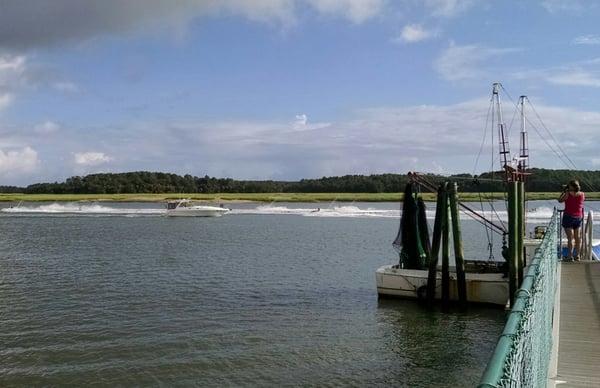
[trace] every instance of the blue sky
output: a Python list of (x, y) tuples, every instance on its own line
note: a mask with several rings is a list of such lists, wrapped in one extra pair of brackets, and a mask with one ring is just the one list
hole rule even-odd
[[(569, 168), (551, 151), (558, 148), (544, 129), (545, 125), (578, 169), (597, 169), (600, 163), (596, 145), (600, 143), (600, 27), (600, 3), (590, 0), (489, 1), (483, 0), (183, 0), (175, 2), (159, 0), (86, 1), (66, 0), (0, 0), (0, 184), (22, 185), (91, 173), (145, 170), (246, 179), (296, 179), (348, 174), (403, 173), (414, 170), (446, 174), (489, 170), (498, 158), (492, 155), (491, 133), (486, 134), (485, 157), (474, 163), (484, 136), (492, 82), (502, 82), (509, 95), (502, 95), (505, 119), (510, 124), (518, 95), (527, 94), (544, 124), (533, 118), (529, 133), (532, 167)], [(517, 151), (516, 129), (510, 137), (512, 151)]]

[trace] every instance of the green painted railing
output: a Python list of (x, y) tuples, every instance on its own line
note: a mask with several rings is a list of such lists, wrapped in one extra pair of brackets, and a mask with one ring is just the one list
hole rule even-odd
[(547, 385), (548, 372), (552, 347), (552, 325), (555, 297), (557, 286), (557, 270), (558, 260), (557, 251), (559, 220), (558, 214), (555, 210), (544, 237), (531, 262), (521, 285), (515, 295), (515, 301), (508, 317), (506, 325), (500, 337), (491, 359), (481, 379), (479, 387), (543, 387)]

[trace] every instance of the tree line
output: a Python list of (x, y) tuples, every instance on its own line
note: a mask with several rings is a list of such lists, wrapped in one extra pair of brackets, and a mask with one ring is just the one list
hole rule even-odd
[[(315, 179), (303, 179), (299, 181), (249, 180), (235, 180), (230, 178), (198, 177), (187, 174), (183, 176), (170, 173), (139, 171), (138, 172), (93, 174), (85, 176), (73, 176), (62, 182), (32, 184), (26, 187), (0, 186), (1, 193), (50, 194), (111, 194), (134, 193), (290, 193), (376, 193), (401, 192), (410, 178), (405, 174), (350, 175), (335, 177), (326, 177)], [(600, 191), (600, 171), (583, 171), (538, 169), (530, 169), (531, 175), (527, 178), (526, 189), (531, 192), (554, 192), (562, 190), (562, 185), (573, 179), (578, 179), (585, 191)], [(425, 178), (436, 185), (447, 180), (458, 182), (460, 192), (496, 192), (503, 191), (503, 172), (488, 172), (479, 175), (459, 174), (448, 176), (425, 174)]]

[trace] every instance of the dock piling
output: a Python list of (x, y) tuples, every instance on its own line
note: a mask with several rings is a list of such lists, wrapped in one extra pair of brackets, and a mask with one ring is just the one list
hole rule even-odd
[(448, 309), (450, 294), (449, 257), (449, 228), (448, 189), (448, 181), (444, 185), (444, 196), (442, 206), (442, 305), (443, 309)]
[(429, 306), (433, 305), (435, 298), (437, 275), (437, 267), (441, 242), (442, 228), (442, 211), (446, 197), (444, 185), (443, 184), (438, 187), (435, 218), (432, 239), (431, 256), (430, 254), (427, 288), (427, 299)]
[(518, 200), (517, 182), (509, 182), (508, 185), (508, 229), (509, 239), (508, 243), (509, 253), (508, 265), (509, 269), (509, 300), (512, 307), (515, 295), (518, 285), (518, 235), (521, 229), (518, 226), (518, 208), (517, 204)]
[(466, 306), (467, 300), (466, 278), (465, 273), (464, 258), (461, 233), (458, 205), (457, 185), (455, 181), (450, 187), (449, 198), (450, 207), (452, 222), (452, 230), (455, 259), (457, 282), (457, 286), (459, 301), (462, 306)]

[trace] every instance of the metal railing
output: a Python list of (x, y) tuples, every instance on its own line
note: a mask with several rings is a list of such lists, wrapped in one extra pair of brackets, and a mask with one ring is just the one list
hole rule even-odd
[(558, 262), (557, 247), (559, 242), (558, 233), (560, 229), (558, 213), (555, 209), (545, 234), (524, 277), (522, 284), (515, 294), (515, 299), (504, 329), (499, 339), (494, 352), (480, 382), (479, 387), (545, 387), (547, 383), (549, 363), (552, 349), (552, 332), (554, 305), (558, 279), (556, 275)]

